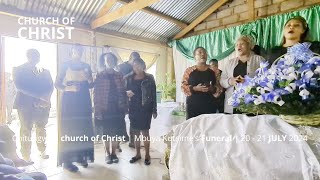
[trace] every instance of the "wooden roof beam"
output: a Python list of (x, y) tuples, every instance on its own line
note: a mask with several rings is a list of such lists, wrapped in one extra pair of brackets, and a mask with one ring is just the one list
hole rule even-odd
[(107, 14), (107, 13), (113, 6), (117, 1), (118, 0), (107, 0), (104, 6), (102, 7), (97, 16), (97, 18), (99, 18), (106, 14)]
[(97, 18), (91, 24), (91, 28), (94, 29), (95, 29), (113, 21), (114, 21), (124, 16), (128, 15), (144, 8), (159, 1), (160, 0), (134, 0), (126, 5), (117, 9), (114, 11)]

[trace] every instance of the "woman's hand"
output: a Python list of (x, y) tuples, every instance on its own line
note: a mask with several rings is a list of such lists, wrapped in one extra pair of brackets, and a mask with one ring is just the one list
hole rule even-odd
[(238, 76), (236, 81), (238, 82), (236, 83), (242, 83), (246, 80), (240, 75)]
[(230, 78), (229, 80), (229, 84), (232, 86), (234, 86), (238, 83), (242, 83), (244, 80), (244, 79), (240, 74), (239, 76)]
[(202, 92), (208, 92), (209, 90), (210, 89), (206, 86), (201, 84), (197, 84), (199, 85), (193, 87), (194, 92), (195, 91)]
[(217, 88), (216, 87), (211, 85), (208, 89), (209, 92), (214, 93), (216, 92)]
[(229, 78), (228, 82), (231, 86), (235, 86), (237, 83), (237, 78), (235, 77), (231, 77), (233, 78)]
[(153, 113), (152, 115), (154, 119), (156, 119), (158, 114), (157, 113)]
[(130, 90), (128, 91), (126, 91), (128, 97), (130, 98), (134, 96), (135, 94)]

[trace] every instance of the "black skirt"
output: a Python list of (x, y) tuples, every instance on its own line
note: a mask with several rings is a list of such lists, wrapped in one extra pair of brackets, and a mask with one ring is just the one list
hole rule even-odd
[(92, 108), (90, 95), (89, 88), (81, 87), (79, 92), (63, 92), (61, 99), (61, 117), (59, 123), (59, 133), (58, 156), (58, 165), (62, 165), (64, 163), (76, 162), (80, 162), (84, 160), (94, 161), (94, 143), (90, 138), (94, 136), (92, 118)]
[(149, 130), (151, 125), (152, 113), (152, 111), (150, 110), (146, 110), (145, 108), (141, 108), (140, 110), (131, 111), (129, 114), (130, 124), (130, 128), (134, 130)]
[(103, 135), (114, 136), (118, 136), (118, 137), (127, 135), (126, 133), (125, 114), (121, 112), (115, 113), (109, 113), (106, 112), (102, 114), (102, 119), (96, 119), (95, 117), (95, 125), (97, 128), (101, 128), (103, 132)]

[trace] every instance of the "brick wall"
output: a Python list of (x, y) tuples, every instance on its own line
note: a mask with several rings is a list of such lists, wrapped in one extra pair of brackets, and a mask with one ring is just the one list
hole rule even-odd
[(247, 0), (232, 0), (221, 7), (215, 12), (208, 17), (201, 23), (194, 28), (194, 31), (186, 35), (186, 37), (205, 33), (239, 25), (246, 23), (251, 22), (258, 19), (267, 17), (273, 15), (285, 13), (298, 10), (305, 9), (314, 5), (320, 4), (320, 0), (254, 0), (254, 19), (249, 19)]

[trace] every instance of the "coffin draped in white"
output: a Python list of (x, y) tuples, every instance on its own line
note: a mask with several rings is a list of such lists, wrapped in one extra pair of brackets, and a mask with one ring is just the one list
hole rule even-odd
[(171, 138), (171, 150), (169, 164), (170, 168), (169, 170), (171, 180), (290, 180), (303, 180), (320, 179), (320, 165), (315, 155), (304, 140), (305, 137), (298, 133), (297, 129), (283, 121), (277, 116), (267, 115), (252, 117), (248, 117), (244, 115), (235, 115), (213, 114), (211, 115), (203, 115), (193, 118), (174, 127), (174, 132)]

